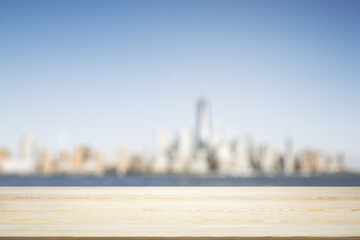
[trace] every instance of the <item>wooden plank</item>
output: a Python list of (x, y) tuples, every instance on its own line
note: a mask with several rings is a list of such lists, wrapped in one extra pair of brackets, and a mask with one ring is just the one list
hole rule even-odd
[(137, 239), (153, 237), (172, 238), (192, 237), (202, 239), (210, 237), (221, 238), (254, 238), (265, 239), (269, 237), (285, 238), (294, 237), (298, 239), (311, 237), (324, 238), (333, 237), (338, 238), (351, 237), (351, 239), (360, 239), (360, 187), (354, 187), (94, 187), (1, 187), (0, 192), (0, 239), (29, 239), (29, 237), (43, 237), (43, 239), (53, 239), (57, 237), (83, 237), (90, 238), (107, 237), (132, 238)]

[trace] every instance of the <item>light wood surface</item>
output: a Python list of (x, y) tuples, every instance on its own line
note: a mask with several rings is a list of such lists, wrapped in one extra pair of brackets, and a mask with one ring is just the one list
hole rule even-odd
[(257, 237), (261, 238), (270, 237), (350, 237), (358, 239), (360, 235), (360, 187), (354, 187), (95, 187), (1, 187), (0, 192), (0, 238), (5, 239), (23, 237), (51, 237), (47, 239), (55, 237), (166, 237)]

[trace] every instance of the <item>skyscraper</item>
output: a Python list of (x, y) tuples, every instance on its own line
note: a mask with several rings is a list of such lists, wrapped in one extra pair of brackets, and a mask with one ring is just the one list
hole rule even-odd
[(275, 148), (272, 146), (268, 144), (265, 144), (265, 145), (261, 147), (261, 156), (260, 163), (261, 169), (263, 174), (273, 174), (277, 172), (277, 166), (279, 163), (279, 155)]
[(24, 172), (26, 172), (31, 173), (35, 171), (38, 166), (39, 162), (39, 153), (38, 151), (36, 138), (32, 135), (30, 134), (26, 134), (22, 139), (20, 143), (20, 158), (22, 161), (22, 168), (24, 168)]
[(251, 175), (253, 172), (252, 166), (251, 166), (249, 150), (246, 145), (245, 141), (238, 139), (235, 142), (234, 151), (234, 155), (235, 165), (233, 170), (232, 170), (234, 174), (241, 175)]
[(197, 174), (203, 174), (208, 172), (209, 168), (209, 153), (211, 148), (212, 132), (212, 124), (211, 119), (210, 108), (208, 102), (204, 99), (200, 99), (197, 104), (196, 115), (196, 132), (195, 136), (196, 140), (196, 158), (190, 165), (190, 172)]
[(286, 139), (285, 144), (284, 162), (284, 172), (286, 175), (290, 175), (294, 174), (295, 168), (295, 161), (293, 151), (293, 146), (291, 138), (287, 138), (289, 139)]
[(211, 139), (212, 129), (212, 123), (211, 118), (210, 107), (208, 103), (205, 99), (200, 99), (197, 104), (196, 127), (196, 145), (197, 149), (205, 149), (209, 147)]
[(157, 139), (158, 145), (157, 155), (154, 160), (153, 164), (151, 168), (151, 171), (156, 174), (164, 174), (168, 172), (170, 163), (170, 155), (172, 148), (168, 133), (165, 129), (161, 129), (158, 133)]
[(194, 156), (194, 132), (188, 129), (182, 129), (179, 133), (177, 138), (176, 145), (176, 151), (175, 155), (171, 164), (172, 172), (177, 173), (184, 173), (187, 169), (189, 166), (190, 162)]

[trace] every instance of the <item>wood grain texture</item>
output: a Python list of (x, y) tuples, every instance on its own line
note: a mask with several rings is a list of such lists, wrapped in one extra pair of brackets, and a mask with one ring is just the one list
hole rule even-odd
[(326, 238), (330, 237), (360, 239), (360, 187), (354, 187), (95, 187), (1, 187), (0, 192), (0, 239), (28, 239), (28, 237), (45, 237), (42, 239), (54, 239), (54, 237), (83, 237), (90, 238), (107, 237), (111, 240), (115, 237), (139, 239), (147, 239), (153, 237), (160, 237), (164, 239), (176, 237), (193, 237), (201, 239), (209, 237), (213, 238), (236, 237), (267, 239), (269, 237), (297, 237), (296, 239), (312, 237)]

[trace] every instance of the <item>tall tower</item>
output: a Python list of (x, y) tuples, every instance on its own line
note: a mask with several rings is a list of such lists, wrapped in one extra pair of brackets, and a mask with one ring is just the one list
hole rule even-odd
[(212, 123), (211, 118), (210, 107), (208, 103), (205, 99), (200, 99), (197, 104), (196, 127), (196, 145), (197, 149), (207, 149), (209, 148), (212, 130)]
[(27, 134), (21, 139), (20, 146), (20, 157), (23, 161), (22, 160), (23, 166), (21, 166), (29, 172), (34, 172), (38, 166), (39, 162), (39, 155), (36, 138), (32, 135), (31, 134)]
[(191, 162), (190, 167), (190, 172), (196, 174), (204, 174), (208, 173), (209, 169), (209, 160), (212, 135), (212, 126), (210, 114), (210, 109), (209, 105), (205, 99), (200, 99), (197, 104), (196, 115), (196, 120), (195, 143), (195, 152), (196, 158)]
[(293, 145), (291, 137), (285, 140), (285, 141), (284, 166), (284, 172), (287, 176), (288, 175), (294, 174), (295, 170), (295, 161), (293, 151)]

